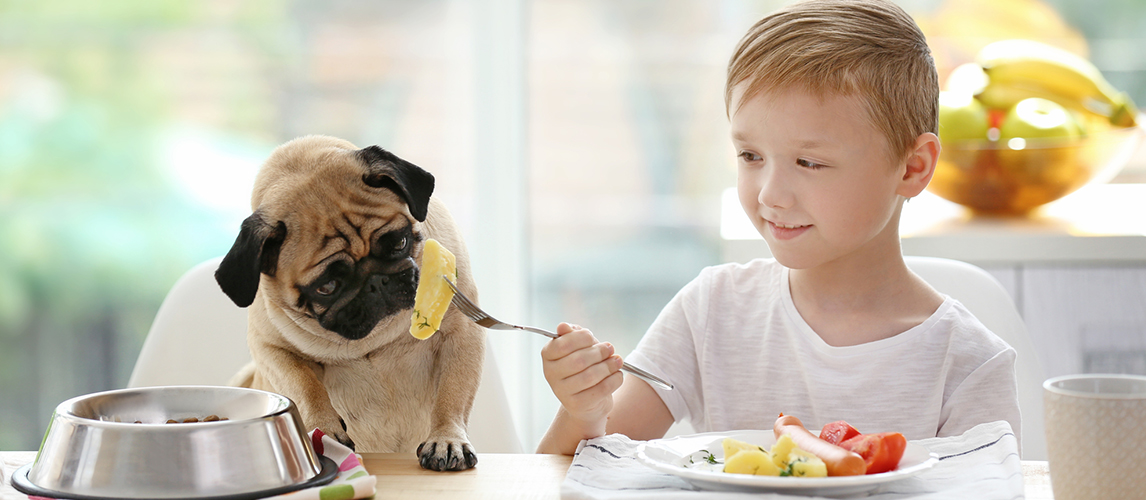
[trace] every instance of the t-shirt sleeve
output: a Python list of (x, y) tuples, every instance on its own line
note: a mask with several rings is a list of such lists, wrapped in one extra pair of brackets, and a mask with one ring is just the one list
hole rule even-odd
[(1016, 370), (1015, 372), (1016, 351), (1008, 346), (973, 370), (951, 394), (944, 405), (937, 437), (953, 436), (960, 435), (974, 426), (982, 423), (1003, 420), (1008, 421), (1017, 441), (1021, 443), (1021, 417), (1018, 403)]
[(681, 289), (663, 309), (631, 354), (626, 358), (627, 362), (663, 378), (675, 386), (672, 391), (653, 386), (668, 408), (676, 422), (687, 420), (695, 422), (703, 411), (703, 396), (701, 392), (700, 362), (698, 353), (702, 352), (702, 344), (707, 304), (705, 289), (708, 281), (706, 271)]

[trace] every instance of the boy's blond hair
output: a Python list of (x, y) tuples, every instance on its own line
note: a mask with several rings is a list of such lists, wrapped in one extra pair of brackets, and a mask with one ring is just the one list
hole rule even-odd
[(939, 85), (933, 59), (924, 35), (911, 17), (895, 4), (882, 0), (810, 0), (796, 3), (776, 11), (756, 23), (741, 40), (729, 63), (725, 93), (726, 111), (731, 115), (732, 89), (743, 82), (748, 82), (739, 104), (763, 92), (795, 87), (820, 95), (858, 95), (864, 100), (871, 121), (887, 139), (892, 157), (899, 161), (909, 152), (920, 134), (937, 131)]

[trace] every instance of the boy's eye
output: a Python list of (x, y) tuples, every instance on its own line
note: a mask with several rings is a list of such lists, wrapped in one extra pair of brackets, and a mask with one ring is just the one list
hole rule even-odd
[(739, 154), (740, 157), (746, 161), (759, 161), (763, 158), (749, 151), (741, 151)]
[(800, 158), (796, 160), (797, 165), (814, 170), (817, 170), (825, 167), (825, 165), (820, 164), (812, 162), (808, 160)]

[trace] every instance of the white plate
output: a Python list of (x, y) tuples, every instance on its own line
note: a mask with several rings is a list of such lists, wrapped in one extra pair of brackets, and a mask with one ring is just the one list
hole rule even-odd
[(843, 496), (871, 491), (885, 484), (912, 476), (931, 467), (938, 462), (938, 456), (916, 442), (908, 442), (903, 456), (896, 470), (878, 474), (816, 478), (793, 477), (757, 476), (725, 473), (718, 470), (704, 470), (700, 468), (686, 468), (690, 457), (696, 462), (705, 454), (699, 450), (708, 450), (718, 459), (723, 460), (722, 439), (730, 437), (769, 449), (775, 441), (772, 431), (754, 430), (703, 433), (649, 441), (639, 445), (637, 459), (643, 464), (661, 472), (675, 475), (702, 489), (736, 491), (767, 491), (798, 495)]

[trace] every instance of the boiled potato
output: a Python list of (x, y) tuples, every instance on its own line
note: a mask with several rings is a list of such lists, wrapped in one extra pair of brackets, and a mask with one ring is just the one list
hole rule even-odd
[(781, 469), (787, 469), (789, 462), (789, 456), (791, 452), (796, 449), (796, 445), (788, 434), (783, 434), (771, 448), (771, 455), (776, 466)]
[(780, 437), (770, 450), (765, 450), (759, 446), (731, 438), (727, 438), (722, 441), (725, 459), (724, 472), (729, 473), (776, 476), (787, 475), (798, 477), (827, 477), (826, 464), (813, 454), (797, 447), (789, 435), (785, 434)]
[(818, 457), (811, 453), (798, 448), (793, 448), (788, 455), (788, 467), (792, 476), (803, 477), (827, 477), (826, 464)]
[(745, 449), (738, 451), (730, 457), (726, 455), (725, 460), (724, 472), (729, 473), (755, 475), (780, 476), (780, 470), (775, 464), (768, 453), (757, 448), (753, 449)]
[(423, 247), (419, 281), (417, 288), (410, 332), (414, 337), (423, 340), (428, 338), (437, 332), (453, 297), (454, 292), (442, 278), (443, 274), (456, 284), (457, 276), (455, 256), (435, 239), (427, 239)]
[(731, 438), (725, 438), (722, 442), (723, 452), (724, 450), (724, 456), (726, 460), (733, 455), (742, 450), (754, 450), (765, 451), (760, 446), (741, 441)]

